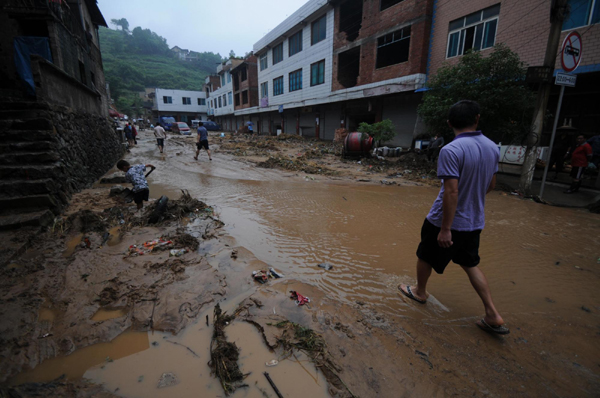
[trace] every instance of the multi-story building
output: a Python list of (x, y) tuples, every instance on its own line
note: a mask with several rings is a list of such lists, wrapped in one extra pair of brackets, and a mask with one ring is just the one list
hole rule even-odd
[(397, 135), (393, 143), (409, 147), (418, 128), (416, 109), (421, 97), (415, 90), (422, 87), (426, 76), (426, 66), (433, 0), (349, 0), (342, 2), (311, 0), (254, 45), (254, 53), (258, 58), (259, 107), (236, 111), (236, 115), (248, 116), (263, 132), (283, 131), (332, 140), (336, 128), (344, 127), (354, 131), (361, 122), (373, 123), (388, 118), (394, 123)]
[[(233, 85), (231, 71), (244, 61), (236, 58), (232, 58), (217, 66), (216, 73), (220, 80), (220, 86), (210, 92), (209, 103), (210, 114), (212, 119), (221, 125), (223, 130), (231, 131), (235, 130), (234, 110), (233, 89)], [(208, 88), (205, 83), (205, 90)]]
[(207, 120), (207, 114), (206, 93), (202, 91), (172, 90), (168, 89), (155, 88), (154, 105), (152, 112), (154, 122), (161, 116), (172, 116), (178, 121), (189, 123), (192, 120)]
[(234, 110), (236, 111), (259, 106), (258, 105), (258, 86), (257, 63), (257, 57), (252, 54), (244, 58), (243, 62), (231, 70), (234, 90), (233, 92), (234, 102)]
[[(443, 63), (455, 64), (467, 50), (481, 51), (484, 55), (490, 52), (495, 43), (504, 43), (519, 55), (520, 59), (530, 66), (539, 66), (543, 64), (549, 32), (552, 1), (533, 2), (514, 0), (477, 0), (471, 1), (447, 0), (436, 2), (434, 8), (434, 19), (428, 67), (428, 73), (433, 76)], [(600, 133), (600, 116), (597, 103), (597, 92), (600, 85), (600, 7), (599, 0), (569, 0), (569, 15), (564, 20), (560, 44), (570, 32), (576, 30), (582, 35), (583, 51), (581, 64), (573, 73), (577, 75), (577, 86), (566, 90), (559, 121), (569, 119), (576, 129), (574, 134), (583, 134), (588, 137)], [(558, 101), (559, 87), (555, 85), (547, 109), (555, 110)], [(542, 145), (548, 145), (552, 123), (546, 123), (545, 135), (542, 139)], [(562, 72), (560, 53), (556, 60), (555, 73)]]

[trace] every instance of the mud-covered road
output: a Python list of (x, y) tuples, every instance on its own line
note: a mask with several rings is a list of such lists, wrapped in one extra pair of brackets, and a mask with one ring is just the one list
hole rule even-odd
[[(495, 191), (489, 194), (481, 246), (482, 268), (490, 282), (494, 299), (512, 333), (505, 337), (487, 335), (474, 325), (483, 313), (482, 305), (461, 268), (450, 265), (443, 276), (433, 276), (428, 287), (431, 297), (426, 306), (410, 302), (398, 294), (397, 285), (413, 281), (420, 227), (437, 193), (437, 188), (400, 179), (396, 185), (364, 182), (338, 175), (307, 175), (301, 172), (264, 169), (220, 151), (213, 137), (213, 161), (202, 152), (199, 161), (193, 160), (192, 137), (167, 139), (165, 154), (160, 156), (150, 132), (143, 132), (138, 146), (125, 158), (132, 163), (151, 163), (158, 167), (149, 178), (151, 198), (180, 198), (182, 188), (211, 207), (211, 218), (188, 219), (160, 227), (136, 227), (103, 248), (88, 251), (79, 249), (80, 234), (66, 232), (59, 246), (48, 236), (3, 271), (2, 317), (21, 317), (0, 323), (4, 346), (2, 361), (4, 386), (51, 381), (64, 374), (68, 377), (51, 385), (25, 384), (13, 391), (25, 396), (61, 394), (87, 396), (162, 397), (224, 396), (223, 390), (208, 368), (213, 306), (218, 302), (229, 314), (246, 305), (225, 332), (241, 349), (239, 361), (249, 387), (238, 390), (233, 397), (276, 397), (262, 373), (268, 371), (284, 397), (520, 396), (559, 397), (597, 396), (600, 378), (600, 216), (586, 211), (548, 207)], [(328, 370), (300, 351), (290, 357), (278, 343), (280, 321), (289, 320), (319, 333), (325, 340), (333, 369)], [(131, 258), (122, 256), (132, 242), (141, 243), (161, 235), (177, 236), (186, 233), (199, 239), (198, 249), (173, 260), (166, 252)], [(98, 212), (112, 205), (106, 196), (109, 186), (100, 186), (74, 197), (72, 212), (89, 207)], [(285, 276), (261, 285), (252, 280), (251, 271), (272, 267)], [(299, 308), (288, 298), (291, 289), (311, 298), (310, 304)], [(174, 385), (156, 388), (163, 374), (177, 375)], [(22, 338), (10, 333), (8, 326), (23, 328)], [(279, 365), (267, 368), (265, 362), (277, 358)], [(330, 271), (316, 266), (321, 263), (331, 264)], [(352, 162), (337, 166), (351, 170)]]

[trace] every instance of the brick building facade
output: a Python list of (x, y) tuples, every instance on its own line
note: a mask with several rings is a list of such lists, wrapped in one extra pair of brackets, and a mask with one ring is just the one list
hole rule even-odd
[(257, 57), (252, 54), (245, 58), (243, 62), (231, 70), (233, 85), (234, 109), (237, 110), (245, 109), (259, 106), (258, 84)]
[[(550, 27), (551, 0), (540, 2), (530, 2), (515, 0), (475, 0), (467, 2), (456, 0), (436, 1), (434, 5), (433, 20), (428, 65), (428, 76), (433, 76), (443, 63), (454, 64), (469, 47), (477, 49), (485, 55), (492, 51), (492, 46), (497, 43), (503, 43), (513, 50), (527, 66), (542, 66)], [(570, 12), (565, 20), (560, 40), (560, 45), (569, 33), (576, 29), (582, 36), (583, 52), (581, 64), (574, 73), (578, 75), (577, 87), (566, 89), (562, 110), (559, 116), (559, 126), (566, 119), (570, 119), (576, 129), (574, 134), (582, 133), (588, 137), (600, 133), (600, 114), (597, 104), (597, 89), (600, 85), (600, 26), (597, 19), (600, 12), (600, 2), (591, 0), (569, 1)], [(559, 87), (554, 86), (548, 107), (553, 113), (558, 99)], [(551, 124), (547, 122), (542, 144), (548, 146)], [(555, 73), (562, 72), (559, 54), (556, 59)]]

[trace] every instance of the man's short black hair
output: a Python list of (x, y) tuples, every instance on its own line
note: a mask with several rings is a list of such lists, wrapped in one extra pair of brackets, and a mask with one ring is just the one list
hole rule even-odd
[(448, 117), (448, 121), (452, 127), (457, 129), (461, 129), (472, 126), (477, 124), (477, 117), (480, 113), (480, 107), (478, 103), (474, 101), (468, 100), (462, 100), (451, 106)]
[(199, 126), (203, 126), (203, 122), (198, 122), (198, 126), (201, 127)]
[(130, 165), (127, 161), (123, 160), (121, 160), (117, 163), (117, 167), (119, 170), (123, 170), (125, 168), (130, 166)]

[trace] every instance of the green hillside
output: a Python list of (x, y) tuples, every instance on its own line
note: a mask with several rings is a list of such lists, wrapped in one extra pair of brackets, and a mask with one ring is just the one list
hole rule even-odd
[(196, 53), (199, 57), (199, 61), (180, 61), (170, 50), (166, 40), (150, 30), (137, 27), (131, 31), (101, 28), (99, 33), (106, 81), (110, 84), (111, 95), (118, 110), (123, 113), (134, 114), (132, 108), (141, 106), (141, 100), (137, 94), (146, 87), (189, 90), (201, 90), (207, 75), (214, 72), (217, 64), (222, 61), (222, 56), (210, 52)]

